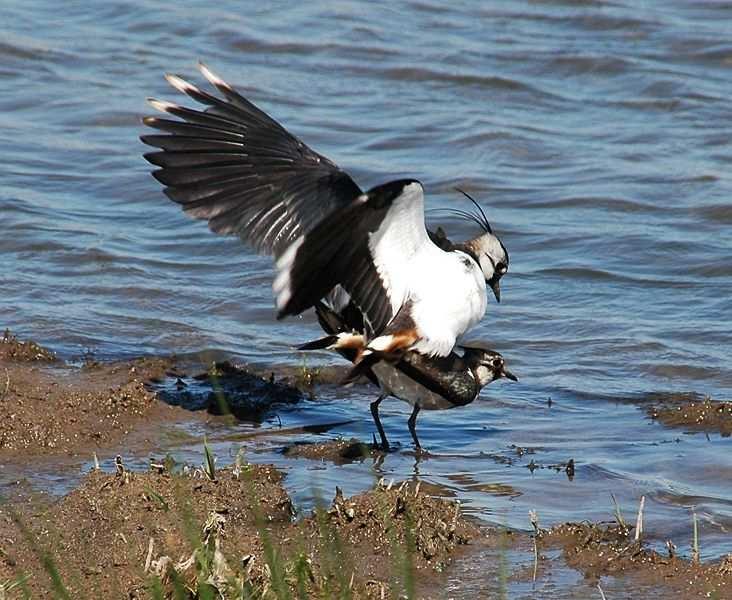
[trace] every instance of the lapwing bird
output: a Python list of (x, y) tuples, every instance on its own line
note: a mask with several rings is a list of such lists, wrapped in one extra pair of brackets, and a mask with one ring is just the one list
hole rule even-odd
[(150, 98), (152, 107), (175, 118), (146, 117), (143, 123), (161, 133), (141, 136), (143, 142), (160, 150), (144, 155), (157, 168), (152, 175), (165, 186), (165, 194), (193, 217), (206, 220), (215, 233), (237, 235), (260, 251), (275, 255), (277, 274), (273, 286), (279, 318), (300, 313), (326, 298), (338, 312), (351, 303), (363, 317), (367, 343), (357, 359), (372, 354), (372, 361), (412, 349), (427, 356), (449, 357), (458, 339), (482, 318), (487, 306), (487, 284), (500, 302), (500, 278), (508, 271), (509, 255), (477, 204), (478, 212), (452, 211), (479, 226), (479, 236), (455, 245), (443, 237), (429, 234), (425, 226), (423, 186), (415, 179), (400, 179), (364, 191), (336, 164), (307, 146), (201, 63), (200, 71), (219, 94), (206, 92), (175, 75), (165, 76), (173, 87), (207, 108), (198, 110)]
[[(414, 351), (407, 351), (394, 361), (381, 360), (362, 373), (381, 389), (381, 394), (370, 405), (372, 416), (381, 440), (381, 450), (388, 451), (390, 447), (379, 416), (379, 405), (385, 398), (392, 396), (407, 402), (414, 407), (407, 424), (417, 451), (421, 453), (422, 449), (416, 431), (416, 419), (421, 410), (445, 410), (469, 404), (477, 398), (482, 388), (492, 382), (502, 378), (518, 381), (517, 377), (506, 369), (504, 358), (498, 352), (480, 347), (461, 346), (461, 356), (453, 351), (446, 357), (429, 357)], [(338, 314), (321, 302), (315, 306), (317, 316), (324, 330), (331, 335), (303, 345), (299, 349), (308, 350), (328, 348), (336, 351), (353, 362), (368, 342), (363, 334), (354, 331), (348, 315)]]

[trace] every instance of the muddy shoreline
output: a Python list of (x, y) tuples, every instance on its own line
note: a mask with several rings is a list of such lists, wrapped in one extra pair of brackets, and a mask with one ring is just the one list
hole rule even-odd
[[(732, 557), (702, 564), (669, 550), (667, 557), (645, 546), (627, 523), (568, 523), (528, 533), (488, 527), (465, 516), (446, 491), (416, 482), (381, 482), (372, 489), (346, 499), (337, 489), (321, 508), (301, 515), (282, 484), (283, 474), (273, 466), (237, 460), (233, 466), (209, 471), (200, 465), (173, 465), (152, 456), (149, 471), (129, 471), (120, 457), (131, 442), (143, 449), (164, 427), (176, 422), (247, 417), (255, 420), (281, 404), (297, 402), (331, 379), (328, 372), (292, 372), (280, 377), (240, 369), (226, 363), (204, 366), (180, 365), (175, 358), (147, 358), (104, 364), (89, 360), (83, 366), (69, 366), (39, 344), (18, 339), (7, 331), (0, 340), (0, 464), (33, 467), (33, 461), (98, 455), (102, 470), (92, 468), (71, 492), (57, 499), (22, 485), (0, 503), (0, 584), (11, 599), (27, 588), (32, 597), (44, 597), (54, 589), (49, 560), (54, 564), (70, 597), (91, 591), (95, 597), (148, 598), (158, 591), (171, 598), (179, 585), (206, 598), (206, 589), (229, 598), (245, 587), (254, 597), (271, 598), (300, 593), (302, 597), (329, 597), (343, 593), (352, 598), (444, 597), (447, 578), (456, 561), (465, 563), (489, 549), (500, 548), (495, 564), (482, 565), (488, 576), (500, 568), (502, 553), (517, 551), (534, 566), (512, 569), (511, 578), (532, 582), (558, 561), (588, 578), (621, 577), (665, 590), (679, 598), (732, 596)], [(707, 425), (723, 435), (728, 431), (729, 403), (705, 403), (656, 405), (647, 414), (665, 425), (698, 429)], [(283, 450), (286, 458), (344, 463), (377, 454), (368, 441), (351, 439), (305, 445), (296, 438)], [(181, 396), (197, 411), (178, 406)]]

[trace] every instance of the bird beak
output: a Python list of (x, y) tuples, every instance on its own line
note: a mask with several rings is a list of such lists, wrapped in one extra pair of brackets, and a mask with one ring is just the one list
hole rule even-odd
[(501, 373), (502, 376), (516, 382), (518, 382), (518, 378), (512, 373), (506, 369), (504, 368)]
[(493, 278), (489, 283), (490, 286), (494, 293), (496, 299), (499, 304), (500, 302), (500, 280), (496, 278)]

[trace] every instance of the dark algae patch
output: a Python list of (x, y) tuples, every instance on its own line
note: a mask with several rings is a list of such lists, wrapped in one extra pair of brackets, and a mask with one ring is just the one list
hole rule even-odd
[(276, 378), (274, 373), (262, 374), (245, 366), (235, 365), (227, 361), (212, 363), (207, 370), (189, 377), (183, 374), (174, 374), (156, 383), (154, 387), (162, 400), (173, 405), (178, 405), (190, 410), (204, 410), (213, 415), (231, 415), (240, 420), (260, 422), (278, 405), (298, 403), (303, 397), (303, 392), (286, 378)]
[(76, 490), (49, 507), (0, 508), (0, 536), (15, 543), (3, 546), (0, 556), (0, 581), (21, 581), (38, 598), (55, 587), (48, 573), (51, 560), (69, 597), (128, 598), (158, 597), (213, 598), (395, 598), (407, 593), (415, 597), (435, 597), (417, 590), (421, 586), (434, 584), (458, 547), (467, 544), (478, 529), (463, 519), (457, 503), (432, 498), (413, 484), (378, 485), (374, 490), (346, 499), (337, 491), (334, 501), (297, 521), (277, 470), (267, 465), (240, 464), (208, 475), (201, 469), (187, 469), (175, 475), (162, 468), (148, 473), (130, 473), (120, 464), (115, 474), (91, 471)]
[(341, 464), (370, 458), (376, 458), (382, 453), (375, 449), (373, 445), (364, 443), (357, 439), (351, 438), (349, 439), (339, 439), (320, 442), (295, 442), (283, 448), (283, 454), (290, 458), (305, 458), (313, 460), (321, 460)]

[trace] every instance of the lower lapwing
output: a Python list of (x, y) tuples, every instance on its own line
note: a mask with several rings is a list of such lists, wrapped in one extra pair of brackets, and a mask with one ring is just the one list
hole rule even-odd
[[(380, 437), (382, 450), (389, 451), (389, 444), (379, 417), (379, 405), (386, 397), (393, 396), (407, 402), (414, 407), (407, 424), (417, 451), (421, 452), (421, 446), (416, 431), (416, 419), (421, 410), (443, 410), (467, 405), (475, 400), (483, 387), (500, 378), (505, 378), (517, 381), (517, 377), (506, 369), (504, 358), (497, 352), (479, 347), (462, 346), (462, 356), (453, 351), (446, 357), (428, 357), (414, 351), (407, 351), (394, 361), (381, 360), (361, 372), (381, 389), (381, 395), (370, 404), (372, 416)], [(349, 322), (350, 315), (338, 314), (321, 302), (316, 305), (316, 312), (322, 328), (331, 335), (300, 346), (301, 350), (333, 349), (352, 362), (356, 362), (366, 346), (366, 341), (362, 333), (353, 331), (353, 321)]]

